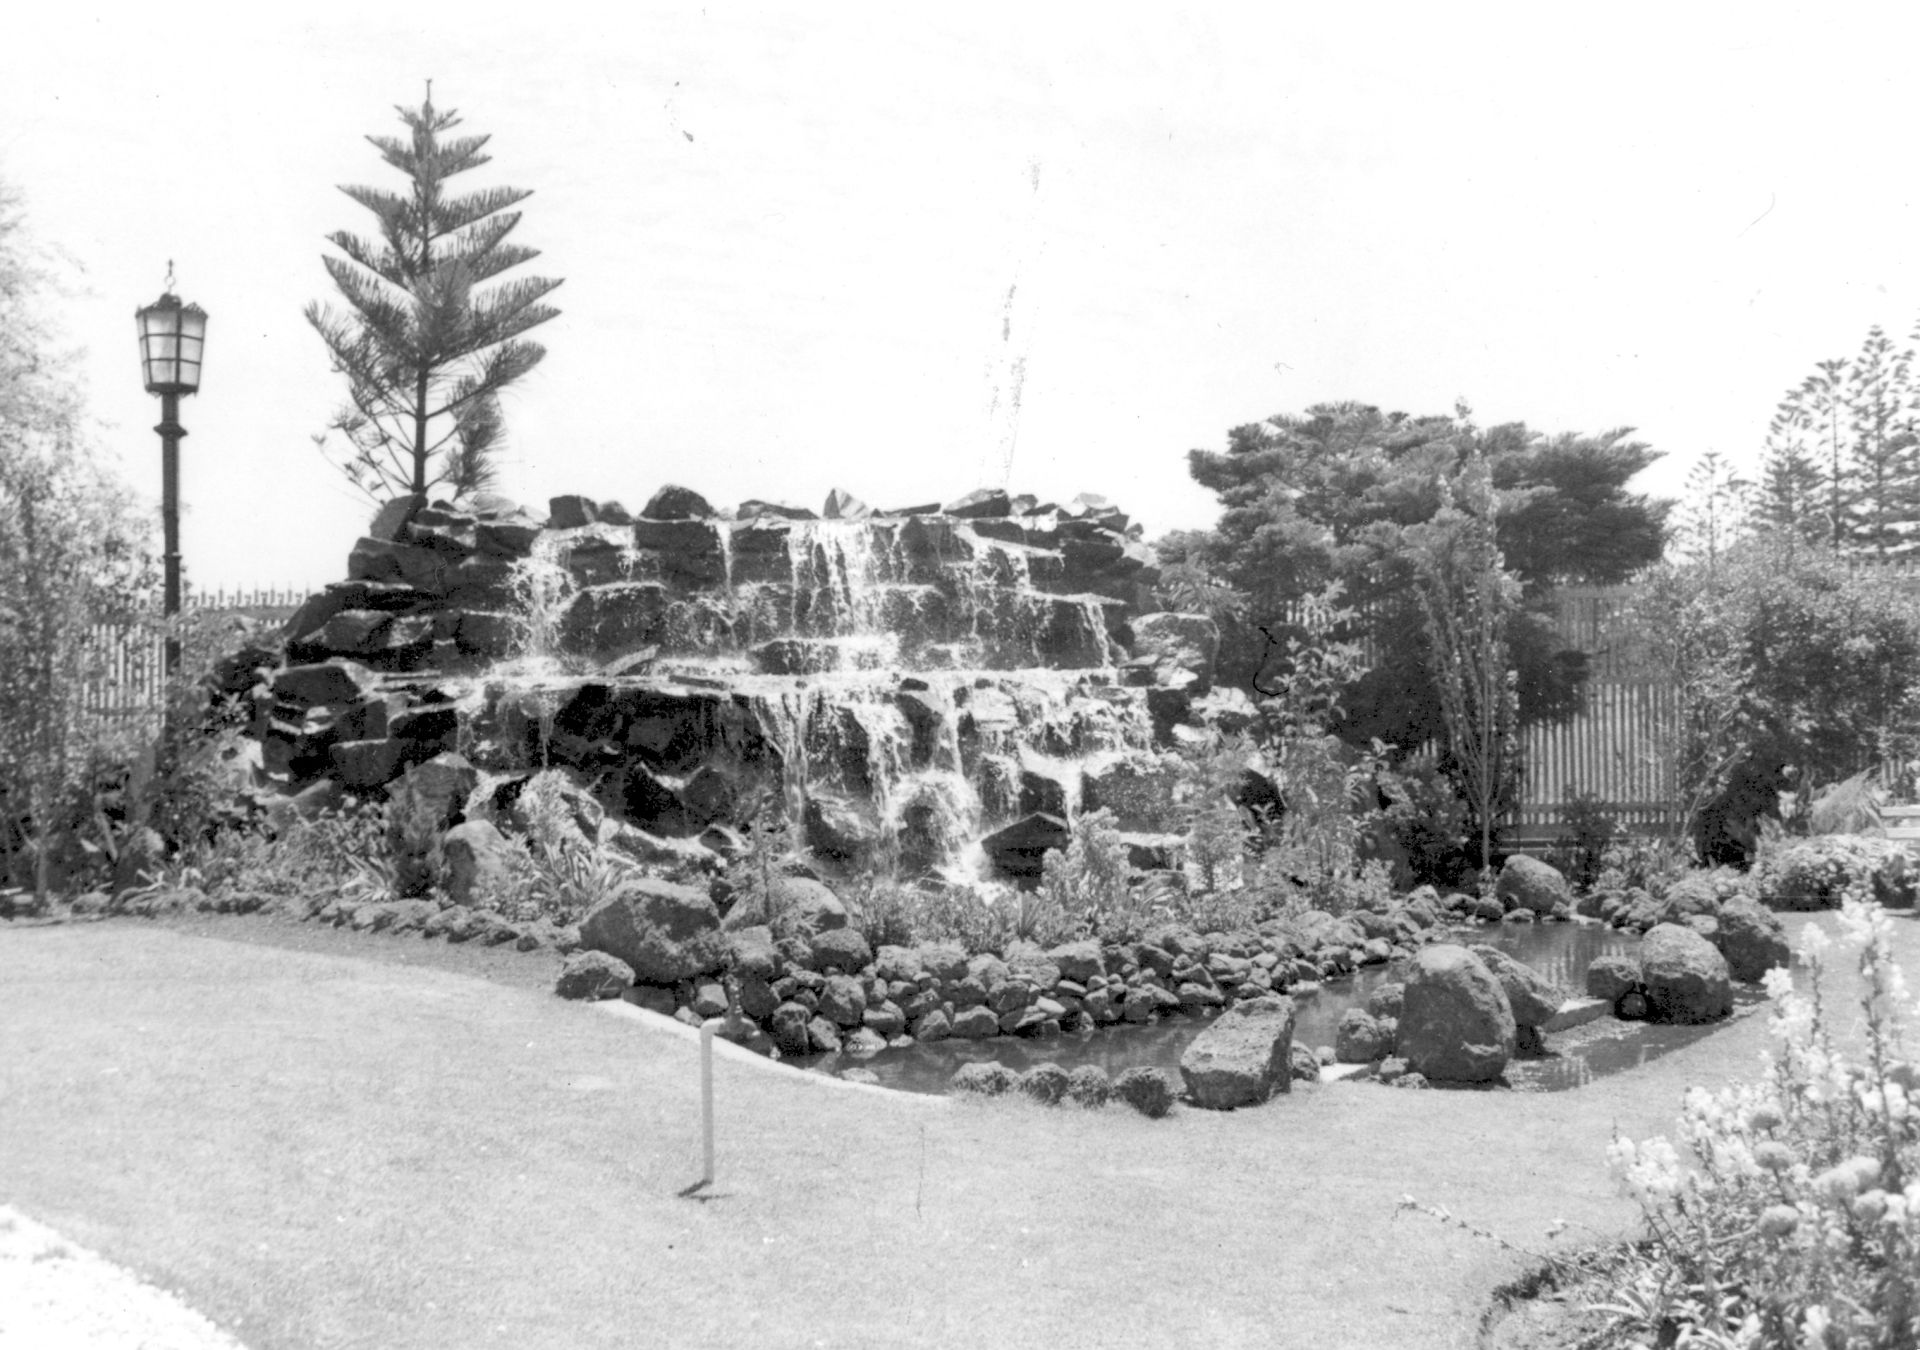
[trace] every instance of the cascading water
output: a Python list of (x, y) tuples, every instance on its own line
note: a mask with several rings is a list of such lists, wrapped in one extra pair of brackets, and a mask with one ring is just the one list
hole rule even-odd
[[(1105, 505), (983, 509), (817, 520), (758, 509), (742, 519), (687, 505), (685, 493), (670, 511), (629, 520), (577, 499), (558, 499), (547, 525), (523, 511), (430, 509), (396, 538), (362, 540), (341, 582), (299, 636), (305, 660), (345, 656), (388, 671), (432, 670), (441, 699), (490, 718), (488, 743), (517, 744), (520, 727), (539, 758), (576, 771), (633, 829), (690, 841), (716, 826), (736, 826), (770, 788), (818, 852), (857, 864), (897, 856), (919, 874), (969, 865), (983, 837), (1034, 820), (1057, 834), (1088, 797), (1084, 781), (1097, 761), (1150, 748), (1155, 734), (1143, 672), (1115, 670), (1113, 641), (1149, 575), (1120, 514)], [(368, 750), (354, 761), (373, 774), (413, 749)], [(289, 761), (325, 761), (327, 746), (291, 747)]]

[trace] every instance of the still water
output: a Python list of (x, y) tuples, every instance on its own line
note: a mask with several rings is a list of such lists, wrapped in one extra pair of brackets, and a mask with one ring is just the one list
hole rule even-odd
[[(1113, 1076), (1138, 1065), (1177, 1072), (1181, 1055), (1210, 1019), (1178, 1016), (1146, 1026), (1113, 1025), (1040, 1041), (998, 1036), (985, 1041), (949, 1040), (882, 1052), (858, 1060), (836, 1054), (813, 1062), (808, 1068), (830, 1072), (856, 1065), (871, 1070), (886, 1088), (934, 1094), (945, 1093), (954, 1071), (967, 1062), (997, 1061), (1017, 1073), (1049, 1061), (1068, 1069), (1094, 1063)], [(1630, 1068), (1710, 1034), (1714, 1026), (1663, 1026), (1605, 1018), (1588, 1026), (1547, 1036), (1546, 1055), (1513, 1060), (1505, 1078), (1517, 1090), (1550, 1091), (1572, 1089), (1595, 1078)], [(1573, 995), (1583, 994), (1587, 965), (1604, 953), (1633, 951), (1640, 940), (1597, 924), (1496, 924), (1456, 931), (1451, 940), (1496, 946), (1549, 978)], [(1310, 995), (1295, 995), (1295, 1043), (1311, 1047), (1332, 1046), (1341, 1016), (1352, 1007), (1364, 1008), (1374, 987), (1400, 976), (1396, 964), (1365, 968)]]

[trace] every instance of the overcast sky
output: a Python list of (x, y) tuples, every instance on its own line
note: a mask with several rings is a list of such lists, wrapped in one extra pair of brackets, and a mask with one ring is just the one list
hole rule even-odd
[(640, 506), (663, 481), (683, 482), (726, 504), (754, 495), (817, 504), (836, 485), (882, 507), (956, 496), (987, 483), (1050, 496), (1100, 491), (1158, 532), (1211, 522), (1213, 500), (1186, 478), (1185, 451), (1222, 445), (1228, 427), (1333, 398), (1439, 413), (1464, 396), (1481, 419), (1588, 432), (1629, 424), (1670, 457), (1642, 485), (1670, 492), (1704, 449), (1751, 461), (1775, 401), (1820, 358), (1852, 352), (1873, 322), (1903, 337), (1920, 317), (1920, 215), (1913, 200), (1913, 26), (1903, 7), (1631, 6), (1350, 6), (1011, 6), (461, 5), (310, 6), (172, 6), (121, 15), (74, 3), (13, 17), (0, 61), (0, 174), (25, 194), (32, 227), (71, 263), (60, 318), (83, 357), (100, 442), (141, 490), (158, 493), (157, 404), (140, 387), (131, 313), (158, 295), (171, 257), (180, 294), (211, 313), (204, 392), (185, 404), (185, 555), (198, 585), (319, 584), (336, 577), (370, 509), (311, 446), (342, 391), (301, 309), (328, 294), (323, 235), (370, 224), (337, 184), (400, 184), (362, 137), (399, 131), (392, 105), (433, 95), (492, 139), (493, 164), (458, 183), (534, 188), (517, 237), (545, 254), (526, 271), (565, 278), (544, 364), (509, 397), (506, 490), (532, 502), (569, 490)]

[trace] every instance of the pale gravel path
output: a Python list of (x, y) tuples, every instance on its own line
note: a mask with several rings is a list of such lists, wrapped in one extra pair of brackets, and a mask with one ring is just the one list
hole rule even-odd
[(238, 1342), (169, 1293), (150, 1284), (6, 1205), (0, 1205), (0, 1350), (245, 1350)]

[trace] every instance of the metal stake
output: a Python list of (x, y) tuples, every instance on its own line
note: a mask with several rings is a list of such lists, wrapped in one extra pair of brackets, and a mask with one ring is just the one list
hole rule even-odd
[(704, 1162), (702, 1187), (711, 1187), (715, 1179), (715, 1156), (713, 1090), (713, 1056), (714, 1024), (710, 1019), (701, 1026), (701, 1089)]

